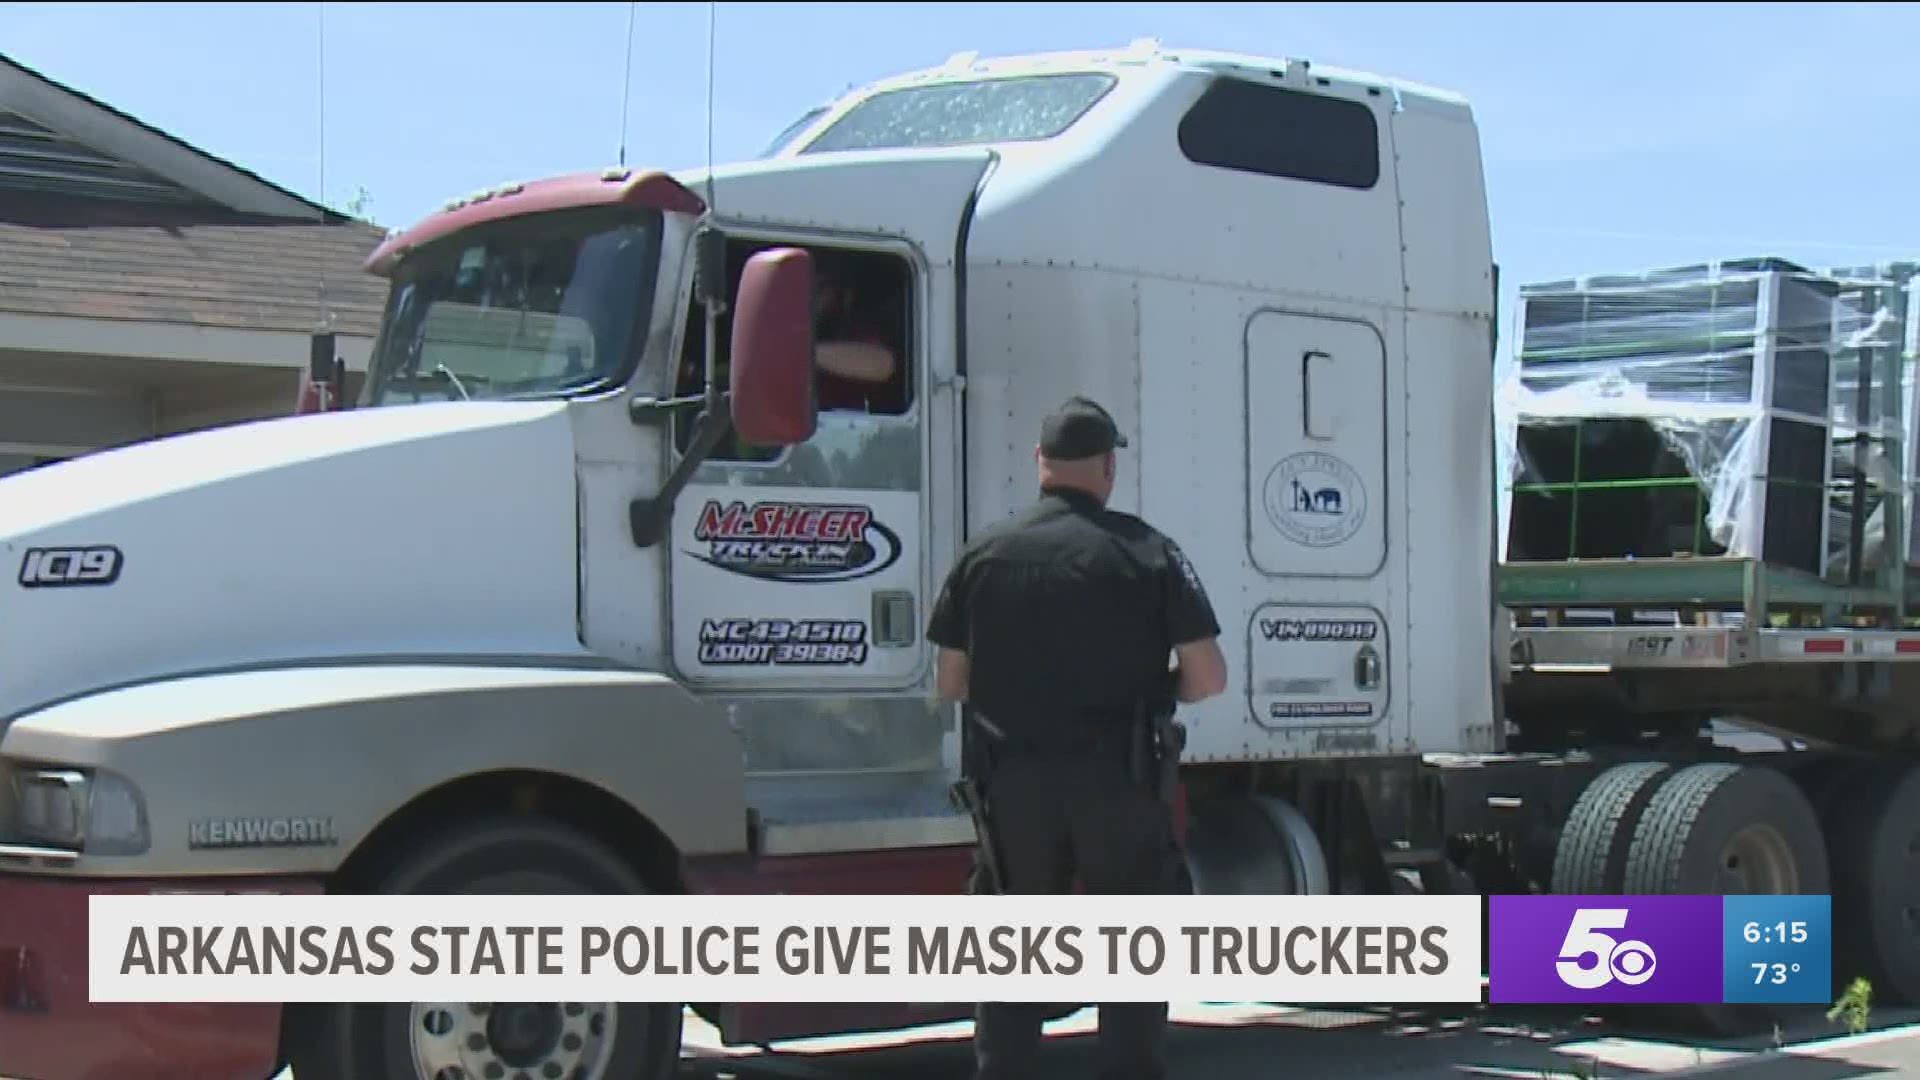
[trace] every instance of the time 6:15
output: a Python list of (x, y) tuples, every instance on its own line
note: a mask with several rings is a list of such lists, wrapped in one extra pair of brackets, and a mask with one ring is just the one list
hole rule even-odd
[(1781, 922), (1765, 926), (1755, 921), (1748, 921), (1743, 928), (1744, 941), (1754, 945), (1763, 941), (1770, 942), (1802, 944), (1807, 942), (1809, 937), (1807, 923), (1803, 921)]

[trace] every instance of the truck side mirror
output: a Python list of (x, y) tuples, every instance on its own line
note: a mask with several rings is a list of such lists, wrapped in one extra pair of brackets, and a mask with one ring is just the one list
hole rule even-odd
[(777, 248), (755, 254), (746, 263), (734, 305), (730, 352), (730, 392), (733, 427), (744, 441), (755, 446), (780, 447), (804, 443), (814, 435), (818, 418), (814, 386), (814, 350), (812, 300), (813, 278), (810, 254), (797, 248)]
[(297, 396), (295, 413), (304, 413), (345, 409), (346, 375), (344, 360), (337, 355), (337, 336), (330, 331), (310, 335), (309, 370)]

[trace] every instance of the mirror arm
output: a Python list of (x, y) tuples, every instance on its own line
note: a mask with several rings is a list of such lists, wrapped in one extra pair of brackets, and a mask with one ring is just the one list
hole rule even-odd
[(703, 224), (695, 235), (696, 289), (707, 320), (704, 351), (706, 408), (710, 415), (718, 410), (721, 396), (717, 380), (717, 348), (722, 319), (728, 308), (726, 281), (726, 234), (710, 224)]
[(630, 528), (634, 543), (642, 549), (656, 545), (663, 539), (672, 515), (674, 503), (690, 481), (696, 469), (705, 461), (731, 429), (731, 413), (725, 406), (726, 395), (721, 395), (722, 407), (702, 414), (687, 452), (680, 458), (659, 491), (653, 496), (634, 499), (629, 507)]
[(710, 224), (702, 224), (695, 236), (695, 290), (707, 321), (705, 338), (704, 389), (700, 395), (665, 399), (639, 398), (629, 403), (629, 418), (636, 424), (646, 424), (696, 406), (702, 410), (695, 433), (685, 454), (678, 461), (659, 492), (652, 497), (635, 499), (630, 505), (630, 528), (635, 545), (644, 549), (658, 544), (666, 533), (675, 501), (690, 481), (693, 474), (732, 429), (729, 396), (720, 389), (717, 378), (717, 341), (727, 307), (726, 276), (726, 234)]
[(706, 410), (709, 404), (707, 396), (703, 393), (667, 398), (658, 398), (650, 396), (638, 396), (629, 401), (628, 411), (631, 422), (637, 426), (643, 426), (668, 422), (681, 412)]

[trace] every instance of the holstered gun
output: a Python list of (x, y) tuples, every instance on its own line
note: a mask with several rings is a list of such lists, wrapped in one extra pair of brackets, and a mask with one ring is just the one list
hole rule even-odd
[(1177, 672), (1170, 672), (1157, 683), (1152, 692), (1137, 703), (1130, 747), (1130, 768), (1135, 780), (1153, 790), (1164, 803), (1172, 806), (1177, 794), (1180, 757), (1185, 748), (1187, 733), (1184, 725), (1175, 719), (1177, 708)]
[(1005, 875), (997, 846), (985, 794), (993, 763), (991, 740), (1000, 737), (1000, 732), (988, 721), (974, 713), (971, 708), (963, 708), (962, 777), (949, 788), (949, 796), (954, 805), (969, 815), (975, 831), (977, 846), (975, 892), (1002, 895), (1005, 891)]

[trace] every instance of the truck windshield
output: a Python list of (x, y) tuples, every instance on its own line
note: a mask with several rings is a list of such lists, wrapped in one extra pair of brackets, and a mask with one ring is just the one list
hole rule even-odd
[(1110, 74), (1080, 73), (1014, 77), (935, 84), (881, 92), (859, 103), (808, 143), (802, 153), (921, 147), (939, 147), (1047, 139), (1061, 134), (1104, 96), (1116, 81)]
[(549, 212), (483, 225), (436, 242), (404, 259), (395, 272), (378, 348), (371, 362), (363, 404), (376, 405), (465, 398), (518, 398), (557, 396), (597, 389), (625, 378), (645, 337), (660, 249), (660, 214), (594, 209)]

